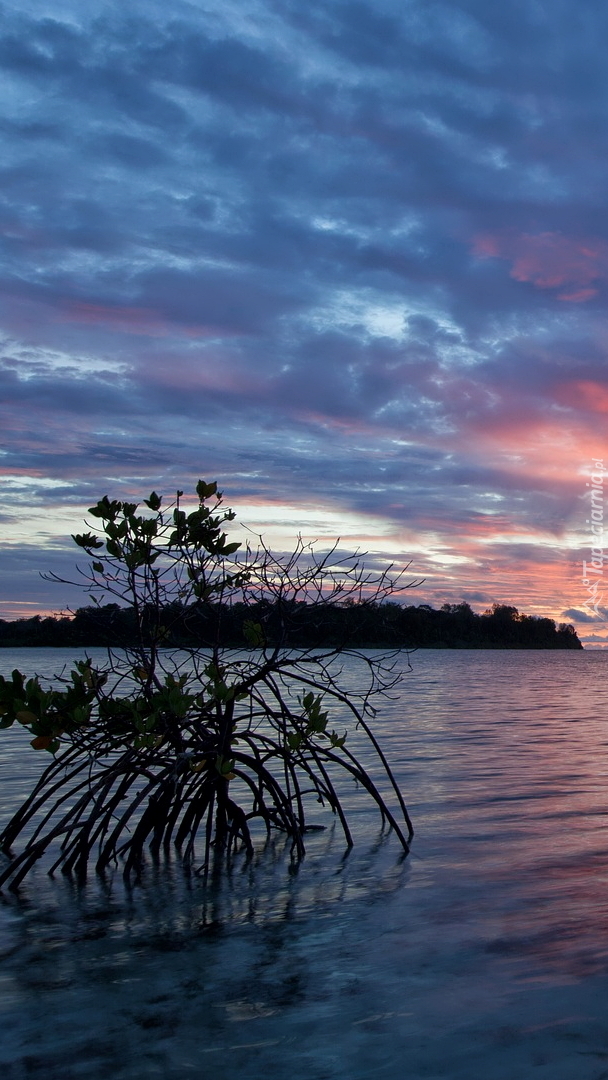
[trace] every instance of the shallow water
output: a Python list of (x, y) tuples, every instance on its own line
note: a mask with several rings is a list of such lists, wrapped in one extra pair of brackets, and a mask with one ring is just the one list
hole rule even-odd
[[(598, 652), (476, 652), (426, 651), (415, 654), (398, 700), (385, 703), (375, 725), (402, 784), (417, 832), (410, 857), (401, 861), (396, 843), (378, 836), (376, 819), (363, 799), (353, 799), (357, 845), (349, 857), (333, 830), (312, 836), (308, 856), (295, 874), (278, 846), (206, 887), (171, 870), (152, 871), (129, 896), (117, 881), (104, 892), (95, 882), (80, 892), (66, 882), (34, 877), (19, 902), (8, 897), (0, 908), (0, 1074), (8, 1080), (63, 1077), (168, 1078), (352, 1080), (444, 1077), (453, 1080), (518, 1080), (522, 1077), (595, 1080), (608, 1077), (608, 840), (607, 823), (608, 656)], [(11, 732), (0, 734), (0, 810), (4, 819), (42, 760)], [(62, 665), (63, 654), (51, 650), (1, 651), (0, 672), (16, 666), (51, 673)]]

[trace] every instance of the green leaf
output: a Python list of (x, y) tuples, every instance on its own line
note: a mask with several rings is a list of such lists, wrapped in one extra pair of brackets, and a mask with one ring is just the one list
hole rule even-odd
[(95, 535), (89, 532), (85, 534), (72, 534), (72, 539), (78, 546), (88, 550), (89, 549), (97, 549), (103, 547), (103, 542), (98, 539)]
[(339, 737), (335, 731), (332, 731), (329, 737), (332, 748), (343, 748), (347, 737), (347, 733), (346, 730), (342, 737)]
[(22, 724), (26, 726), (27, 725), (34, 723), (38, 720), (38, 717), (29, 710), (21, 710), (16, 713), (16, 719)]
[(97, 561), (96, 561), (92, 563), (92, 568), (95, 572), (99, 573), (103, 573), (104, 568), (102, 563)]
[(217, 493), (217, 482), (213, 482), (210, 484), (205, 483), (203, 480), (199, 480), (196, 487), (196, 492), (200, 500), (202, 501)]
[(215, 766), (217, 771), (222, 777), (227, 778), (229, 773), (230, 775), (234, 768), (235, 763), (233, 759), (227, 758), (223, 758), (221, 754), (216, 759)]
[(310, 728), (312, 732), (317, 733), (323, 733), (325, 730), (327, 722), (327, 713), (318, 715), (320, 716), (315, 717), (310, 720)]
[(122, 504), (114, 499), (111, 503), (106, 494), (94, 507), (88, 508), (88, 513), (93, 516), (101, 518), (103, 520), (113, 520), (121, 508)]
[(245, 620), (243, 627), (243, 633), (246, 640), (249, 645), (254, 648), (258, 648), (264, 645), (265, 638), (261, 624), (250, 620)]

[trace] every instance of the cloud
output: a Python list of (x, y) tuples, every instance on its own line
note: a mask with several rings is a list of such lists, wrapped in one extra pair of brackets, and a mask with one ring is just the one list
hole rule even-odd
[(608, 614), (608, 609), (603, 608), (598, 610), (598, 615), (593, 615), (584, 610), (576, 608), (571, 608), (562, 612), (562, 617), (582, 623), (592, 623), (596, 624), (601, 621), (605, 621)]
[(502, 258), (511, 262), (510, 276), (519, 282), (531, 284), (540, 289), (561, 289), (557, 294), (558, 300), (576, 303), (581, 303), (598, 296), (600, 282), (606, 279), (608, 271), (608, 244), (598, 239), (577, 239), (550, 232), (545, 232), (535, 235), (526, 234), (519, 236), (480, 234), (474, 238), (473, 251), (478, 258)]
[(604, 450), (608, 359), (605, 311), (608, 235), (603, 209), (608, 178), (606, 11), (583, 20), (573, 2), (504, 5), (340, 2), (211, 4), (84, 5), (65, 0), (51, 6), (27, 0), (3, 13), (0, 222), (6, 239), (0, 270), (2, 472), (12, 508), (42, 548), (51, 542), (39, 523), (45, 514), (78, 513), (99, 492), (184, 486), (199, 474), (219, 477), (235, 504), (291, 507), (294, 531), (315, 506), (332, 528), (340, 513), (354, 535), (383, 536), (377, 558), (412, 554), (430, 599), (484, 598), (547, 611), (580, 610), (576, 564), (586, 544), (582, 496), (588, 462)]

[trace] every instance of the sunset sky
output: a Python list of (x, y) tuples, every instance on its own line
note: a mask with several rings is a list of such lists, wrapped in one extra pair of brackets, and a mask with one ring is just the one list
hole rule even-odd
[[(590, 485), (595, 461), (608, 462), (608, 6), (593, 0), (463, 0), (441, 3), (430, 0), (194, 0), (107, 2), (23, 0), (1, 5), (0, 94), (2, 261), (0, 266), (1, 394), (0, 618), (11, 618), (86, 603), (86, 596), (40, 581), (38, 570), (69, 572), (77, 558), (69, 537), (98, 496), (139, 497), (217, 478), (240, 521), (286, 549), (297, 533), (369, 551), (372, 564), (405, 563), (426, 582), (402, 601), (437, 605), (467, 599), (478, 612), (496, 601), (574, 624), (590, 646), (608, 638), (608, 562), (583, 584), (583, 560), (591, 560)], [(588, 604), (594, 580), (596, 615)]]

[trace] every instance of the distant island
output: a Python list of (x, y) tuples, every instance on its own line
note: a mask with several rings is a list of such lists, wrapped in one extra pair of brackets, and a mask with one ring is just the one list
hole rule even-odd
[[(402, 649), (429, 648), (470, 649), (583, 649), (573, 626), (549, 618), (522, 614), (514, 606), (495, 604), (482, 614), (475, 613), (468, 603), (444, 604), (439, 610), (425, 604), (404, 606), (394, 602), (382, 603), (348, 602), (341, 606), (290, 602), (279, 605), (269, 603), (256, 605), (199, 603), (187, 607), (174, 603), (161, 611), (165, 646), (204, 648), (215, 643), (238, 648), (252, 643), (251, 626), (259, 643), (280, 644), (288, 647), (349, 646), (363, 648), (388, 647)], [(135, 619), (131, 609), (109, 604), (104, 606), (79, 608), (73, 614), (54, 617), (35, 617), (11, 621), (0, 620), (0, 647), (128, 647), (137, 644)], [(158, 617), (151, 610), (150, 619)]]

